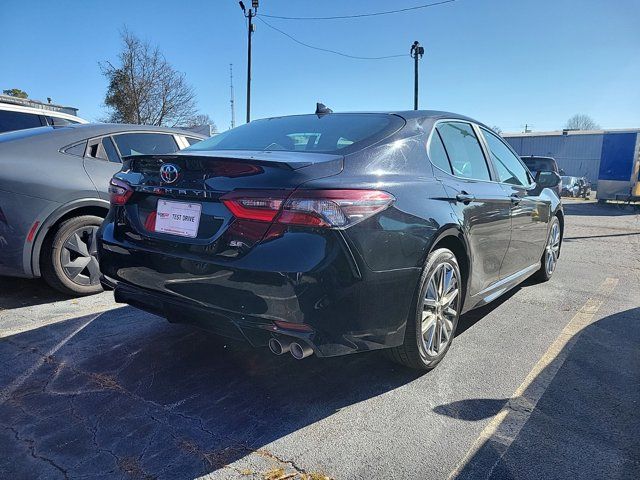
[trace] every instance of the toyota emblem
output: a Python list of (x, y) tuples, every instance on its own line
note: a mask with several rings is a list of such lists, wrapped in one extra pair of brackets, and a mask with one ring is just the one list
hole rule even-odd
[(168, 183), (173, 183), (177, 181), (179, 176), (179, 167), (173, 164), (167, 163), (169, 164), (163, 164), (160, 169), (160, 176), (163, 182)]

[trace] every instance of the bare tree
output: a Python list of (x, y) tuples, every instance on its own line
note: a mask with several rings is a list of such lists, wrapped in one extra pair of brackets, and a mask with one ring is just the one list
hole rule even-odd
[(575, 114), (566, 122), (565, 129), (570, 130), (593, 130), (600, 129), (600, 126), (589, 116), (585, 114)]
[(123, 48), (118, 57), (118, 66), (106, 61), (100, 64), (102, 72), (109, 81), (109, 85), (105, 99), (105, 104), (109, 109), (109, 121), (117, 123), (132, 123), (150, 125), (174, 126), (186, 123), (197, 114), (195, 94), (192, 87), (186, 83), (184, 74), (175, 70), (166, 60), (157, 47), (141, 40), (125, 29), (121, 34)]
[(213, 132), (218, 132), (217, 127), (215, 123), (208, 114), (197, 114), (186, 122), (183, 126), (191, 128), (203, 125), (211, 125)]
[(492, 128), (493, 131), (499, 135), (502, 135), (503, 130), (498, 126), (494, 125)]

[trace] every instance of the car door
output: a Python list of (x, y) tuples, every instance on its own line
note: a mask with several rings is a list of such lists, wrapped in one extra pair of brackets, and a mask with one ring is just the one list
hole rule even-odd
[(430, 137), (428, 146), (430, 159), (434, 165), (435, 176), (442, 182), (446, 190), (456, 217), (462, 224), (470, 249), (471, 274), (468, 286), (470, 297), (487, 289), (499, 280), (500, 269), (503, 258), (508, 248), (511, 234), (511, 222), (510, 218), (511, 202), (500, 184), (493, 181), (491, 172), (475, 127), (468, 121), (438, 121)]
[(121, 166), (121, 159), (110, 136), (105, 136), (88, 140), (84, 158), (84, 167), (87, 174), (95, 186), (100, 198), (107, 200), (109, 199), (108, 190), (109, 181), (114, 174), (120, 170)]
[(501, 279), (522, 271), (529, 267), (538, 266), (547, 238), (547, 228), (551, 212), (551, 201), (541, 196), (529, 172), (520, 159), (503, 140), (486, 128), (481, 129), (497, 179), (511, 201), (511, 240), (502, 264), (500, 275)]

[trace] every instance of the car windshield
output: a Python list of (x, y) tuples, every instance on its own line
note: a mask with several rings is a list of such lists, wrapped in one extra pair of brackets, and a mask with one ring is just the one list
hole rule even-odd
[(188, 147), (185, 151), (238, 150), (313, 152), (320, 153), (349, 153), (366, 147), (387, 136), (403, 126), (404, 122), (402, 118), (395, 115), (385, 114), (329, 114), (325, 115), (305, 115), (281, 117), (257, 120), (230, 130)]
[(534, 175), (538, 172), (542, 172), (557, 171), (554, 167), (554, 160), (547, 158), (527, 157), (523, 157), (522, 159), (528, 168)]

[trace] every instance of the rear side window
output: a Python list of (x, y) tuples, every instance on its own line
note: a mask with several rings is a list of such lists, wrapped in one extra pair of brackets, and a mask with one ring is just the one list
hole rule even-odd
[(178, 147), (172, 134), (148, 133), (131, 133), (129, 134), (119, 134), (114, 137), (117, 146), (122, 156), (149, 154), (163, 154), (174, 153), (178, 151)]
[(448, 122), (438, 124), (436, 128), (441, 138), (449, 158), (454, 175), (465, 178), (481, 180), (489, 180), (491, 179), (488, 167), (478, 139), (475, 134), (471, 125), (463, 122)]
[(113, 142), (110, 137), (104, 137), (102, 140), (102, 146), (106, 154), (107, 158), (110, 162), (117, 163), (121, 163), (121, 161)]
[(496, 169), (500, 182), (516, 185), (526, 186), (530, 184), (529, 175), (527, 169), (521, 162), (519, 158), (497, 137), (489, 131), (482, 129), (483, 134), (487, 142), (492, 161)]
[(190, 146), (195, 144), (201, 141), (202, 141), (202, 139), (193, 137), (185, 137)]
[(386, 137), (404, 125), (404, 120), (398, 116), (387, 114), (331, 114), (324, 115), (301, 115), (257, 120), (222, 133), (191, 146), (186, 150), (242, 150), (265, 151), (288, 151), (326, 153), (350, 153), (366, 147)]
[(0, 132), (4, 132), (39, 127), (43, 126), (39, 115), (29, 113), (0, 110)]
[(115, 163), (120, 163), (120, 158), (110, 137), (105, 137), (101, 138), (95, 139), (89, 141), (89, 147), (87, 152), (87, 156), (98, 159), (109, 161)]
[(430, 159), (432, 163), (442, 170), (450, 174), (452, 173), (452, 171), (447, 154), (439, 134), (435, 129), (431, 137), (428, 154)]

